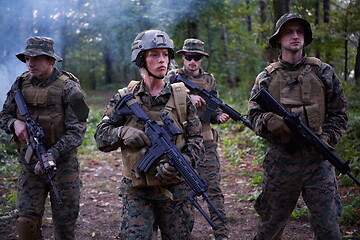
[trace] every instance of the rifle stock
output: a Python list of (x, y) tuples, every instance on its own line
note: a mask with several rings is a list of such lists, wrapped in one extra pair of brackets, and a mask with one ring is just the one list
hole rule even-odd
[(328, 146), (323, 143), (321, 139), (312, 132), (301, 120), (300, 115), (296, 115), (292, 113), (287, 112), (285, 108), (274, 98), (271, 96), (265, 88), (263, 88), (253, 96), (250, 100), (258, 103), (264, 110), (268, 112), (272, 112), (282, 117), (283, 117), (284, 121), (292, 132), (298, 143), (307, 144), (312, 146), (330, 162), (341, 174), (345, 174), (349, 176), (356, 184), (360, 186), (360, 181), (353, 176), (350, 172), (350, 166), (349, 161), (345, 162), (332, 151)]
[(215, 112), (217, 108), (219, 108), (229, 115), (229, 117), (235, 121), (241, 121), (244, 125), (252, 130), (253, 130), (251, 123), (246, 119), (239, 113), (228, 105), (224, 103), (218, 98), (206, 90), (198, 87), (190, 81), (184, 77), (179, 74), (176, 74), (175, 78), (170, 82), (183, 82), (188, 89), (195, 92), (204, 99), (207, 104), (206, 108), (207, 108), (203, 115), (201, 119), (206, 122), (210, 122), (211, 115)]
[(137, 121), (144, 123), (144, 131), (152, 143), (152, 147), (149, 147), (144, 157), (139, 162), (137, 167), (142, 171), (146, 173), (150, 168), (161, 156), (165, 155), (168, 157), (168, 161), (170, 165), (177, 169), (187, 185), (191, 188), (191, 192), (188, 196), (188, 198), (191, 202), (200, 212), (214, 229), (218, 227), (205, 212), (197, 202), (195, 198), (198, 196), (202, 196), (204, 200), (208, 202), (210, 206), (220, 218), (222, 222), (226, 222), (226, 220), (205, 193), (208, 187), (204, 180), (199, 176), (187, 160), (173, 142), (175, 136), (182, 133), (173, 123), (166, 113), (162, 113), (160, 116), (164, 124), (163, 126), (158, 125), (156, 121), (150, 119), (143, 110), (139, 104), (135, 101), (133, 94), (130, 93), (126, 95), (120, 100), (115, 108), (120, 115), (130, 115)]
[(42, 127), (32, 118), (29, 112), (24, 98), (22, 93), (19, 89), (15, 91), (15, 96), (14, 96), (19, 112), (21, 116), (25, 116), (26, 120), (25, 121), (27, 129), (29, 136), (29, 141), (30, 143), (26, 152), (25, 157), (27, 163), (29, 163), (34, 152), (39, 162), (41, 167), (44, 171), (47, 176), (47, 178), (52, 187), (58, 204), (61, 205), (63, 202), (61, 197), (54, 182), (54, 178), (56, 174), (56, 165), (50, 168), (44, 166), (44, 156), (46, 156), (46, 150), (43, 145), (42, 141), (44, 134)]

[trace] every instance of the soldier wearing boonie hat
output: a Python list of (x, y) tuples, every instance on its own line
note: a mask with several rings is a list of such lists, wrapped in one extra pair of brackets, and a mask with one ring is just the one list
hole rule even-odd
[(313, 40), (312, 36), (312, 32), (310, 23), (299, 14), (297, 13), (289, 13), (285, 14), (281, 17), (279, 19), (276, 23), (275, 30), (273, 34), (269, 39), (269, 44), (274, 48), (281, 48), (281, 47), (278, 42), (279, 34), (280, 31), (283, 25), (291, 21), (295, 21), (299, 23), (303, 26), (305, 36), (304, 39), (305, 40), (304, 47), (308, 46), (312, 41)]
[(25, 51), (22, 52), (17, 54), (16, 57), (21, 61), (25, 63), (25, 56), (36, 57), (34, 56), (46, 55), (55, 59), (56, 61), (61, 62), (63, 59), (55, 54), (54, 49), (54, 43), (53, 39), (47, 37), (43, 37), (35, 36), (36, 37), (31, 37), (26, 41), (27, 47), (26, 45)]
[(209, 54), (205, 52), (204, 47), (204, 42), (198, 39), (189, 38), (191, 39), (186, 39), (184, 42), (183, 47), (182, 49), (177, 51), (176, 53), (196, 53), (209, 57)]
[[(48, 195), (50, 196), (55, 239), (75, 239), (75, 226), (79, 211), (80, 190), (79, 165), (77, 154), (77, 149), (82, 143), (87, 125), (86, 121), (89, 110), (84, 100), (85, 94), (79, 84), (79, 80), (71, 73), (58, 70), (54, 65), (55, 61), (62, 61), (61, 57), (57, 56), (54, 51), (54, 42), (51, 38), (37, 36), (29, 38), (26, 42), (26, 47), (24, 51), (16, 55), (19, 60), (27, 64), (28, 70), (19, 76), (13, 84), (8, 94), (0, 114), (0, 127), (9, 134), (13, 135), (19, 151), (18, 160), (22, 169), (18, 179), (17, 198), (16, 206), (18, 211), (15, 227), (20, 240), (35, 240), (42, 239), (42, 219), (45, 209), (44, 204)], [(25, 117), (20, 115), (17, 104), (15, 104), (14, 95), (17, 90), (21, 91), (31, 116), (41, 127), (44, 133), (44, 138), (40, 139), (46, 151), (43, 166), (39, 162), (33, 152), (29, 151), (29, 137)], [(56, 175), (53, 180), (63, 202), (61, 206), (55, 198), (52, 186), (48, 181), (42, 166), (56, 167)]]
[[(197, 169), (200, 175), (209, 185), (207, 192), (208, 195), (224, 217), (225, 215), (224, 197), (220, 185), (221, 178), (219, 156), (217, 150), (218, 140), (218, 134), (216, 130), (211, 127), (211, 124), (218, 123), (225, 123), (229, 118), (228, 114), (224, 113), (221, 109), (217, 109), (211, 117), (211, 121), (209, 122), (201, 121), (202, 127), (202, 133), (205, 149), (205, 159), (198, 164)], [(201, 67), (201, 64), (204, 56), (209, 57), (209, 53), (205, 52), (204, 42), (199, 39), (190, 38), (185, 40), (182, 49), (177, 51), (177, 53), (181, 53), (184, 64), (183, 68), (171, 70), (166, 78), (170, 81), (178, 74), (179, 74), (186, 78), (198, 87), (206, 90), (218, 97), (217, 84), (213, 75), (204, 71)], [(227, 239), (228, 232), (227, 225), (221, 221), (211, 208), (209, 208), (211, 218), (219, 227), (214, 230), (215, 240), (223, 240)], [(200, 118), (200, 120), (206, 109), (206, 101), (198, 95), (197, 92), (191, 91), (190, 96), (198, 110)]]
[(256, 134), (268, 140), (269, 146), (263, 161), (264, 174), (261, 193), (256, 200), (254, 207), (259, 215), (256, 235), (253, 240), (276, 239), (281, 239), (287, 221), (301, 194), (309, 210), (309, 221), (314, 234), (314, 239), (341, 240), (339, 224), (341, 217), (341, 202), (334, 167), (308, 144), (297, 144), (294, 134), (289, 128), (282, 117), (272, 112), (267, 112), (251, 98), (264, 87), (289, 112), (301, 115), (301, 121), (331, 149), (334, 148), (346, 131), (348, 118), (347, 113), (347, 100), (344, 94), (340, 81), (333, 68), (329, 65), (314, 57), (307, 57), (304, 52), (304, 48), (312, 42), (312, 33), (310, 23), (297, 13), (286, 13), (277, 21), (274, 33), (269, 40), (270, 46), (280, 49), (279, 59), (265, 68), (257, 77), (251, 92), (248, 109), (249, 118)]

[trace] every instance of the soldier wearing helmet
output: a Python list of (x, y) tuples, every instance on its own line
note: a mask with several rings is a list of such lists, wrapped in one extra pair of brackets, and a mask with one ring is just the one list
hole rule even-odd
[[(210, 122), (204, 121), (202, 119), (202, 133), (205, 149), (205, 158), (198, 164), (197, 169), (200, 175), (209, 185), (207, 192), (208, 195), (224, 217), (225, 215), (224, 196), (220, 184), (221, 179), (219, 155), (217, 151), (218, 141), (218, 132), (210, 125), (224, 123), (229, 120), (229, 115), (225, 113), (220, 109), (217, 109), (211, 116)], [(204, 42), (199, 39), (190, 38), (184, 40), (183, 48), (176, 52), (181, 54), (184, 65), (182, 68), (171, 70), (167, 76), (168, 81), (172, 82), (176, 75), (179, 74), (184, 77), (197, 86), (210, 92), (216, 96), (218, 95), (217, 84), (215, 78), (212, 74), (205, 72), (201, 67), (202, 62), (204, 57), (209, 57), (209, 54), (205, 52), (204, 46)], [(210, 216), (214, 222), (218, 224), (218, 226), (214, 231), (215, 240), (223, 240), (227, 239), (228, 230), (226, 224), (221, 221), (218, 216), (214, 213), (213, 209), (209, 207)], [(204, 99), (198, 95), (197, 91), (191, 91), (190, 96), (198, 110), (200, 119), (205, 112), (206, 108), (206, 103)]]
[[(276, 239), (281, 239), (287, 220), (296, 205), (298, 199), (301, 194), (310, 212), (310, 224), (314, 232), (315, 239), (341, 240), (339, 221), (341, 217), (341, 203), (335, 174), (334, 167), (309, 145), (296, 145), (293, 134), (284, 122), (283, 118), (271, 112), (266, 112), (255, 102), (250, 100), (248, 109), (249, 116), (256, 134), (265, 138), (270, 145), (264, 160), (264, 175), (262, 187), (262, 192), (256, 201), (255, 208), (260, 217), (255, 240)], [(348, 118), (347, 111), (347, 100), (345, 96), (339, 79), (331, 66), (314, 57), (307, 57), (304, 52), (304, 48), (312, 42), (312, 33), (310, 23), (297, 13), (289, 13), (283, 15), (277, 22), (274, 34), (270, 37), (269, 42), (272, 47), (281, 49), (278, 61), (270, 64), (257, 77), (251, 92), (250, 99), (263, 87), (289, 112), (300, 114), (303, 122), (332, 149), (336, 146), (346, 130)]]
[[(50, 195), (52, 215), (54, 225), (55, 239), (75, 239), (75, 225), (79, 211), (80, 191), (79, 164), (77, 156), (77, 149), (82, 143), (87, 125), (86, 121), (89, 110), (84, 100), (85, 94), (81, 88), (78, 79), (71, 73), (57, 69), (54, 62), (63, 60), (54, 53), (54, 42), (51, 38), (39, 36), (29, 37), (26, 43), (26, 49), (15, 56), (26, 65), (29, 69), (18, 77), (9, 91), (0, 116), (0, 127), (9, 134), (13, 134), (19, 153), (18, 160), (21, 167), (21, 173), (18, 180), (17, 205), (18, 214), (15, 227), (21, 240), (33, 240), (42, 239), (41, 223), (44, 212), (46, 198)], [(44, 133), (44, 139), (40, 139), (46, 151), (44, 159), (44, 165), (56, 166), (57, 170), (54, 182), (63, 201), (62, 206), (56, 202), (53, 190), (35, 154), (29, 145), (29, 134), (25, 117), (20, 114), (14, 97), (16, 89), (21, 91), (32, 118), (40, 125)]]
[(158, 30), (147, 30), (137, 35), (131, 46), (132, 54), (131, 60), (138, 66), (142, 77), (140, 81), (131, 80), (127, 87), (119, 89), (107, 105), (104, 116), (96, 129), (95, 137), (99, 150), (107, 152), (121, 148), (123, 168), (123, 176), (120, 189), (123, 203), (122, 218), (119, 233), (119, 239), (154, 239), (159, 228), (163, 239), (189, 239), (194, 222), (191, 205), (187, 198), (188, 188), (183, 180), (179, 178), (177, 170), (170, 165), (166, 156), (151, 167), (148, 173), (139, 172), (136, 167), (139, 161), (143, 156), (151, 142), (148, 137), (143, 131), (143, 124), (139, 123), (130, 116), (119, 115), (114, 108), (119, 100), (128, 93), (133, 93), (137, 101), (152, 120), (156, 120), (161, 123), (160, 114), (166, 112), (178, 128), (182, 130), (183, 134), (177, 136), (175, 143), (189, 161), (194, 164), (203, 157), (204, 151), (201, 133), (201, 124), (195, 107), (187, 94), (187, 90), (183, 84), (167, 84), (163, 79), (167, 72), (170, 60), (174, 57), (173, 42), (165, 32)]

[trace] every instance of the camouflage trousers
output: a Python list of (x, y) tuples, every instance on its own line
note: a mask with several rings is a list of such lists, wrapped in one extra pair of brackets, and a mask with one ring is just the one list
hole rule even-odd
[(254, 239), (261, 240), (267, 240), (271, 239), (276, 240), (281, 239), (287, 220), (294, 209), (301, 193), (309, 211), (309, 218), (311, 227), (314, 232), (314, 239), (319, 240), (340, 240), (339, 221), (341, 217), (341, 201), (333, 166), (329, 162), (324, 160), (311, 148), (301, 149), (292, 155), (287, 153), (279, 146), (271, 146), (266, 154), (263, 165), (264, 169), (264, 176), (262, 188), (262, 192), (256, 201), (255, 208), (260, 216), (257, 233)]
[[(194, 219), (190, 201), (186, 200), (170, 200), (159, 192), (156, 187), (140, 188), (124, 188), (123, 179), (121, 192), (123, 207), (122, 206), (121, 220), (119, 232), (119, 239), (126, 240), (139, 240), (141, 239), (154, 240), (158, 239), (157, 233), (160, 228), (161, 238), (163, 240), (189, 240), (194, 224)], [(150, 194), (152, 191), (153, 188), (154, 194)]]
[(33, 174), (34, 165), (27, 165), (21, 164), (21, 173), (18, 180), (16, 205), (18, 210), (18, 215), (29, 215), (38, 217), (40, 222), (44, 214), (44, 205), (49, 192), (50, 192), (50, 197), (53, 223), (55, 228), (55, 239), (60, 240), (72, 240), (76, 238), (74, 232), (79, 210), (80, 189), (79, 166), (78, 159), (74, 157), (66, 161), (57, 164), (57, 172), (54, 181), (63, 201), (63, 205), (58, 205), (53, 191), (51, 186), (47, 179), (46, 175), (41, 176)]
[[(213, 141), (204, 141), (205, 151), (205, 158), (198, 164), (197, 169), (200, 175), (209, 185), (208, 189), (206, 193), (223, 216), (226, 217), (224, 203), (224, 197), (220, 185), (221, 178), (220, 171), (220, 165), (219, 156), (217, 150), (217, 142)], [(208, 207), (210, 214), (211, 219), (217, 224), (219, 225), (219, 229), (214, 230), (215, 239), (227, 236), (228, 232), (227, 226), (223, 223), (212, 209), (213, 208)]]

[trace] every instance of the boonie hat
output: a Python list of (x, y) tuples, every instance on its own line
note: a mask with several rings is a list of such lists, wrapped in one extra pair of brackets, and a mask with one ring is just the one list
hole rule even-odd
[(207, 57), (209, 57), (209, 54), (204, 51), (204, 42), (198, 39), (196, 39), (190, 38), (192, 39), (187, 39), (184, 41), (183, 48), (175, 53), (198, 53), (203, 55)]
[(16, 56), (19, 60), (25, 63), (25, 56), (29, 56), (33, 57), (42, 55), (46, 55), (51, 57), (55, 59), (56, 61), (61, 62), (63, 59), (55, 54), (54, 51), (54, 40), (48, 37), (46, 37), (34, 36), (27, 39), (26, 43), (27, 45), (24, 52), (18, 53)]
[(311, 43), (313, 38), (312, 37), (312, 32), (310, 23), (299, 14), (297, 13), (287, 13), (282, 16), (279, 19), (276, 23), (275, 31), (269, 40), (269, 44), (274, 48), (275, 48), (279, 47), (278, 40), (278, 35), (282, 26), (286, 23), (290, 21), (295, 21), (299, 23), (303, 26), (304, 30), (304, 47), (305, 47)]

